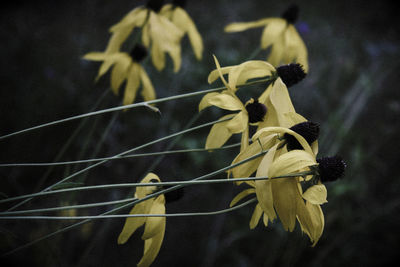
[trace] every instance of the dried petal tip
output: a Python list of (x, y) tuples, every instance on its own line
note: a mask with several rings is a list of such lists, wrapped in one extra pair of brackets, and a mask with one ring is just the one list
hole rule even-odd
[(186, 4), (186, 0), (173, 0), (172, 4), (175, 6), (180, 6), (178, 7), (184, 8)]
[(287, 87), (291, 87), (292, 85), (296, 84), (305, 78), (306, 74), (301, 64), (295, 63), (290, 63), (292, 64), (283, 65), (277, 68), (277, 72), (279, 76), (280, 77)]
[(147, 50), (143, 45), (137, 44), (132, 50), (130, 54), (132, 58), (135, 62), (141, 62), (147, 55)]
[[(320, 128), (320, 124), (309, 121), (307, 121), (295, 125), (289, 128), (300, 135), (311, 145), (314, 141), (318, 139)], [(289, 150), (300, 149), (304, 149), (295, 137), (289, 134), (285, 134), (284, 137), (286, 139), (287, 143), (287, 147)]]
[(316, 159), (319, 164), (319, 175), (321, 182), (327, 182), (334, 181), (340, 178), (344, 175), (346, 164), (340, 156), (335, 156), (331, 157), (324, 157), (320, 159)]
[(265, 115), (267, 111), (267, 109), (265, 105), (261, 103), (258, 102), (258, 100), (254, 100), (253, 102), (248, 103), (245, 107), (248, 113), (250, 123), (254, 123), (258, 122), (263, 121)]
[(287, 21), (288, 23), (293, 24), (297, 21), (299, 11), (299, 7), (296, 5), (294, 4), (292, 5), (284, 11), (281, 17)]
[(165, 0), (148, 0), (147, 4), (146, 5), (147, 8), (151, 9), (155, 12), (161, 11), (160, 10), (163, 5), (164, 1)]

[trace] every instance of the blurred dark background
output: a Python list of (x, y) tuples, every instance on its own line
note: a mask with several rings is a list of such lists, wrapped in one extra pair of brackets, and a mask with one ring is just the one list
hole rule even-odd
[[(400, 181), (397, 169), (399, 162), (400, 95), (399, 90), (399, 45), (398, 8), (393, 1), (299, 1), (300, 17), (296, 25), (308, 48), (310, 72), (304, 81), (289, 90), (297, 112), (314, 121), (321, 123), (320, 156), (342, 154), (348, 165), (344, 179), (327, 185), (329, 202), (323, 205), (326, 223), (323, 236), (314, 248), (298, 226), (293, 233), (284, 232), (279, 222), (250, 230), (248, 224), (253, 210), (252, 206), (224, 215), (201, 217), (168, 218), (165, 238), (160, 253), (152, 266), (390, 266), (396, 262), (400, 237)], [(0, 86), (0, 136), (43, 123), (109, 107), (118, 106), (122, 100), (109, 92), (109, 73), (94, 84), (99, 64), (81, 59), (86, 52), (103, 51), (110, 36), (107, 28), (120, 20), (124, 14), (146, 1), (98, 1), (92, 0), (70, 1), (13, 1), (3, 5), (0, 14)], [(0, 163), (61, 161), (110, 156), (183, 129), (196, 113), (200, 96), (158, 104), (161, 115), (142, 108), (92, 117), (82, 125), (80, 120), (49, 127), (0, 141)], [(227, 35), (222, 30), (229, 22), (246, 21), (279, 16), (292, 1), (224, 1), (188, 1), (186, 10), (191, 15), (203, 37), (205, 49), (202, 62), (196, 61), (186, 37), (183, 42), (183, 64), (179, 73), (173, 74), (170, 61), (164, 71), (158, 73), (148, 60), (145, 66), (160, 98), (215, 87), (207, 84), (207, 75), (215, 67), (211, 55), (215, 54), (223, 66), (241, 63), (246, 60), (259, 45), (262, 28)], [(125, 219), (109, 219), (97, 221), (52, 237), (1, 259), (3, 266), (134, 266), (142, 256), (141, 230), (134, 234), (127, 244), (119, 246), (116, 241)], [(230, 150), (169, 155), (152, 168), (165, 181), (191, 179), (229, 165), (238, 150)], [(0, 167), (0, 190), (3, 197), (36, 192), (87, 166), (87, 164), (53, 167)], [(226, 208), (234, 195), (243, 188), (225, 184), (186, 187), (182, 200), (166, 205), (169, 213), (219, 210)], [(87, 185), (140, 181), (159, 157), (144, 157), (111, 161), (72, 180)], [(5, 220), (0, 222), (0, 250), (2, 254), (77, 221)], [(129, 189), (115, 189), (38, 198), (21, 207), (29, 209), (115, 200), (129, 196)], [(173, 149), (200, 148), (204, 146), (209, 127), (181, 137)], [(218, 119), (222, 112), (210, 107), (200, 116), (195, 125)], [(113, 207), (97, 208), (72, 211), (79, 215), (96, 215)], [(165, 151), (173, 139), (152, 146), (140, 152)], [(82, 127), (60, 157), (60, 152), (77, 127)], [(256, 57), (265, 60), (265, 50)], [(9, 204), (2, 204), (2, 210), (9, 208)]]

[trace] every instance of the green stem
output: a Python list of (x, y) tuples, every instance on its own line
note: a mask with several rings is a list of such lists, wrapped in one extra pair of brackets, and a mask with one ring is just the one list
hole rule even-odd
[[(229, 120), (232, 118), (227, 118), (222, 120), (218, 120), (190, 128), (158, 139), (147, 143), (129, 150), (123, 152), (112, 157), (110, 158), (112, 159), (121, 157), (132, 152), (160, 142), (176, 136), (189, 132), (202, 128), (218, 123)], [(98, 166), (103, 164), (109, 161), (109, 159), (105, 160), (103, 160), (87, 167), (68, 176), (48, 187), (41, 191), (41, 192), (48, 191), (54, 187), (73, 178), (74, 177), (91, 169)], [(7, 210), (8, 211), (13, 210), (16, 206), (14, 206)], [(31, 198), (27, 199), (25, 202), (31, 200)], [(20, 205), (20, 202), (19, 204), (16, 205)]]
[(119, 200), (104, 202), (99, 202), (87, 204), (75, 205), (65, 206), (50, 208), (35, 209), (29, 210), (14, 211), (6, 212), (0, 212), (0, 215), (8, 215), (23, 214), (30, 213), (47, 212), (58, 211), (62, 210), (79, 209), (96, 207), (103, 206), (119, 204), (129, 202), (130, 202), (137, 199), (135, 198), (129, 198), (125, 199)]
[[(83, 118), (102, 114), (116, 111), (134, 108), (139, 107), (148, 107), (154, 111), (154, 109), (150, 104), (154, 104), (178, 99), (200, 95), (221, 90), (226, 89), (226, 87), (217, 87), (219, 88), (214, 88), (200, 91), (167, 97), (162, 98), (148, 101), (121, 106), (101, 110), (87, 113), (55, 121), (43, 124), (12, 133), (6, 135), (0, 136), (0, 140), (1, 140), (20, 134), (46, 127), (74, 120)], [(265, 78), (267, 79), (262, 79), (237, 86), (239, 87), (266, 82), (272, 80), (269, 78)]]
[[(67, 231), (75, 228), (88, 222), (92, 221), (92, 219), (87, 219), (71, 225), (58, 230), (28, 243), (24, 245), (18, 247), (2, 255), (4, 257), (11, 254), (31, 246), (39, 242), (47, 239), (56, 235)], [(108, 215), (132, 206), (138, 203), (159, 195), (184, 187), (184, 185), (177, 185), (166, 189), (165, 189), (149, 195), (139, 200), (131, 202), (103, 213), (99, 215)], [(205, 175), (199, 177), (192, 180), (202, 180), (215, 175), (226, 171), (263, 155), (267, 152), (261, 152), (249, 158), (235, 164), (226, 167)]]
[[(99, 158), (90, 159), (82, 160), (70, 161), (46, 163), (18, 163), (0, 164), (0, 167), (27, 167), (50, 166), (65, 165), (85, 163), (96, 162), (104, 160), (115, 160), (127, 158), (143, 157), (150, 156), (164, 155), (181, 153), (200, 152), (210, 151), (204, 148), (198, 148), (194, 149), (186, 149), (154, 152), (137, 154), (122, 156), (118, 158), (111, 157)], [(236, 143), (234, 144), (228, 145), (218, 148), (213, 148), (213, 151), (227, 149), (236, 147), (240, 146), (240, 143)]]
[(257, 198), (253, 198), (249, 200), (233, 207), (221, 210), (209, 212), (200, 212), (182, 213), (160, 214), (133, 214), (111, 215), (85, 216), (8, 216), (0, 217), (0, 219), (11, 220), (16, 219), (20, 220), (21, 219), (35, 219), (58, 220), (65, 220), (88, 219), (92, 220), (99, 219), (121, 218), (144, 217), (178, 217), (199, 216), (203, 216), (216, 215), (225, 213), (239, 209), (257, 201)]
[[(221, 179), (198, 180), (182, 181), (165, 182), (151, 183), (133, 183), (111, 184), (101, 185), (69, 188), (57, 190), (24, 195), (19, 196), (11, 198), (0, 200), (0, 203), (4, 203), (21, 199), (62, 193), (92, 190), (107, 189), (116, 188), (135, 187), (154, 186), (158, 186), (193, 185), (205, 184), (226, 183), (245, 181), (251, 181), (271, 179), (288, 178), (314, 174), (314, 171), (308, 171), (306, 172), (302, 172), (296, 173), (273, 177), (249, 177), (243, 178)], [(0, 212), (0, 216), (4, 213)]]

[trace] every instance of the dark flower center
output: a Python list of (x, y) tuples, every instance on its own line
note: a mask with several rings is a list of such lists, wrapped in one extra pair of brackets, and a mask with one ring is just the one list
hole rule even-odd
[(172, 2), (174, 6), (178, 6), (182, 8), (184, 8), (186, 4), (186, 0), (173, 0), (173, 2)]
[(340, 178), (344, 175), (346, 164), (341, 157), (336, 155), (337, 156), (329, 157), (324, 157), (316, 160), (319, 164), (318, 168), (319, 172), (319, 175), (321, 182), (327, 182), (334, 181)]
[(258, 122), (263, 121), (265, 115), (267, 111), (267, 109), (265, 105), (261, 103), (258, 102), (258, 100), (256, 100), (252, 103), (250, 103), (245, 106), (246, 109), (248, 113), (250, 123), (254, 123)]
[[(320, 127), (318, 123), (310, 122), (311, 121), (307, 121), (295, 125), (289, 128), (300, 135), (311, 145), (318, 138), (319, 134)], [(289, 134), (285, 133), (284, 137), (287, 143), (287, 146), (288, 150), (301, 149), (303, 149), (302, 145), (301, 145), (295, 137)]]
[(143, 45), (139, 44), (137, 44), (132, 50), (130, 54), (130, 55), (134, 61), (139, 62), (141, 62), (147, 55), (147, 50)]
[(292, 85), (296, 84), (305, 78), (306, 74), (301, 64), (295, 63), (290, 63), (292, 64), (283, 65), (277, 68), (277, 73), (287, 87), (291, 87)]
[(292, 4), (294, 5), (288, 6), (290, 7), (286, 9), (281, 16), (281, 17), (285, 19), (288, 23), (293, 24), (295, 23), (298, 17), (299, 9), (297, 5), (296, 4)]
[(146, 5), (147, 8), (151, 9), (155, 12), (161, 11), (160, 10), (163, 5), (164, 1), (165, 0), (148, 0), (147, 4)]
[[(170, 203), (178, 200), (182, 198), (184, 194), (184, 190), (181, 186), (181, 188), (168, 192), (164, 194), (166, 202), (166, 203)], [(169, 188), (171, 186), (165, 186), (163, 189)]]

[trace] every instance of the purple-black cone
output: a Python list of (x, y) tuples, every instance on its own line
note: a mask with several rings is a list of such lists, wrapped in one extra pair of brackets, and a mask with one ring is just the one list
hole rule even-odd
[(265, 105), (261, 103), (258, 102), (258, 100), (256, 100), (252, 103), (250, 103), (245, 106), (246, 109), (248, 113), (250, 123), (254, 123), (258, 122), (263, 121), (265, 115), (267, 111), (267, 109)]
[(319, 175), (321, 182), (329, 182), (334, 181), (342, 177), (343, 177), (345, 171), (346, 165), (346, 164), (341, 157), (336, 155), (337, 156), (329, 157), (324, 157), (316, 160), (319, 164), (318, 168), (319, 170)]
[[(289, 128), (300, 135), (311, 145), (314, 141), (318, 139), (320, 128), (319, 124), (310, 121), (306, 121), (295, 125)], [(303, 149), (302, 145), (301, 145), (295, 137), (289, 134), (285, 133), (284, 137), (287, 143), (287, 146), (288, 150), (301, 149)]]
[(276, 69), (279, 76), (285, 84), (287, 87), (291, 87), (292, 85), (296, 84), (305, 78), (306, 74), (301, 64), (296, 63), (293, 63), (289, 64), (280, 66)]

